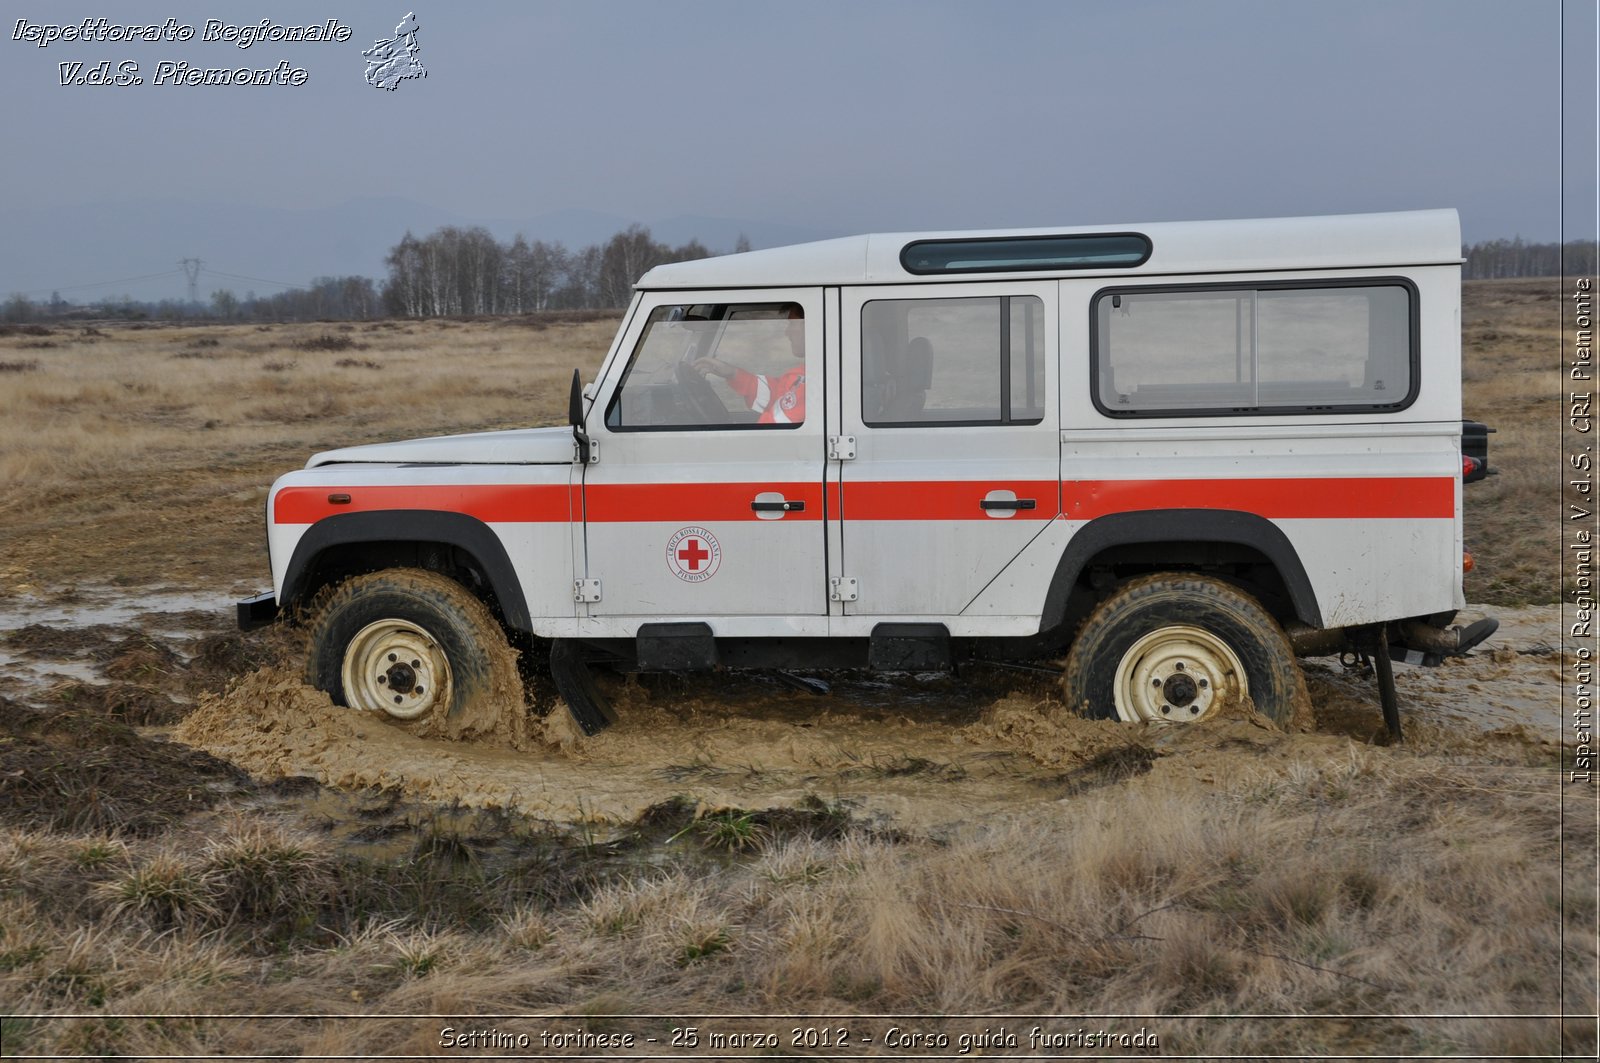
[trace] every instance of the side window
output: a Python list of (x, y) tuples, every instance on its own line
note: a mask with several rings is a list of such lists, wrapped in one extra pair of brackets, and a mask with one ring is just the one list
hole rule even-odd
[(1045, 382), (1043, 302), (1035, 296), (870, 301), (862, 310), (862, 420), (868, 426), (1037, 424), (1044, 418)]
[(1099, 293), (1094, 303), (1094, 400), (1102, 412), (1114, 416), (1264, 413), (1282, 411), (1354, 412), (1405, 407), (1415, 396), (1415, 302), (1412, 288), (1399, 282), (1331, 286), (1262, 285), (1248, 288), (1124, 289)]
[(800, 305), (791, 303), (687, 304), (656, 307), (651, 313), (606, 413), (606, 426), (617, 431), (679, 429), (795, 427), (805, 420), (804, 318)]

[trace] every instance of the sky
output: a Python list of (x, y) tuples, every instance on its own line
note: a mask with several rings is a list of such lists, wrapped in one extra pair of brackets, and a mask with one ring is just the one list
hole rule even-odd
[[(0, 291), (84, 283), (136, 264), (137, 254), (111, 254), (103, 207), (126, 207), (121, 240), (138, 238), (137, 220), (152, 202), (238, 207), (241, 242), (254, 238), (244, 219), (251, 210), (326, 211), (364, 200), (401, 200), (466, 220), (535, 218), (558, 211), (586, 211), (643, 222), (690, 215), (758, 222), (826, 236), (872, 231), (1096, 224), (1456, 207), (1468, 242), (1517, 235), (1539, 242), (1594, 234), (1594, 0), (1002, 0), (998, 2), (607, 0), (185, 3), (0, 0), (1, 222), (30, 214), (52, 220), (0, 245)], [(363, 53), (411, 11), (424, 77), (386, 91), (366, 83)], [(103, 17), (114, 23), (193, 26), (192, 41), (87, 42), (26, 40), (30, 28)], [(155, 84), (160, 62), (204, 67), (301, 68), (304, 83), (257, 86)], [(331, 18), (351, 32), (346, 42), (205, 42), (206, 23), (316, 25)], [(61, 63), (137, 63), (140, 85), (61, 85)], [(377, 244), (394, 244), (410, 207), (398, 204)], [(250, 263), (248, 251), (227, 248), (227, 261)]]

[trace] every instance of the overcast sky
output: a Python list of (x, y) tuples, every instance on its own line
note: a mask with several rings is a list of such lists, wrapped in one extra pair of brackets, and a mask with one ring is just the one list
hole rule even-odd
[[(1594, 230), (1594, 3), (1551, 0), (1147, 0), (953, 3), (880, 0), (573, 2), (180, 3), (6, 2), (0, 74), (5, 110), (0, 186), (7, 209), (167, 199), (318, 209), (365, 197), (401, 197), (472, 218), (516, 218), (576, 207), (642, 220), (688, 214), (759, 220), (839, 233), (930, 228), (1060, 225), (1457, 207), (1466, 239), (1559, 237), (1563, 148), (1567, 153), (1569, 238)], [(18, 20), (54, 25), (103, 16), (120, 23), (176, 23), (197, 29), (191, 42), (37, 43), (15, 40)], [(425, 77), (384, 92), (365, 83), (363, 52), (414, 8)], [(274, 67), (282, 60), (307, 72), (301, 86), (176, 86), (153, 84), (160, 61), (204, 67)], [(353, 32), (348, 43), (204, 43), (205, 22), (316, 24), (333, 17)], [(60, 85), (59, 63), (137, 62), (142, 86)], [(1562, 50), (1568, 56), (1567, 95), (1586, 114), (1562, 135)]]

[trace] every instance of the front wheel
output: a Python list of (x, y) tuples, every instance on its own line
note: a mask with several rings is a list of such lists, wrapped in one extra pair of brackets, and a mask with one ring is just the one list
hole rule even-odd
[(1308, 702), (1302, 675), (1283, 630), (1252, 596), (1218, 579), (1180, 574), (1165, 574), (1134, 579), (1100, 604), (1085, 621), (1070, 649), (1063, 684), (1068, 706), (1084, 715), (1135, 721), (1192, 722), (1225, 714), (1233, 707), (1250, 702), (1257, 711), (1286, 727), (1294, 725)]
[(486, 606), (455, 581), (435, 572), (417, 569), (396, 569), (355, 577), (340, 585), (319, 611), (311, 627), (306, 679), (342, 706), (381, 713), (401, 721), (432, 721), (452, 737), (498, 730), (502, 718), (515, 719), (522, 715), (522, 690), (515, 657), (500, 626)]

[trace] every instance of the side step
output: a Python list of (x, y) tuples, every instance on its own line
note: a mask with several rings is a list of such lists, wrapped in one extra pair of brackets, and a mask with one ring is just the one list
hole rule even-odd
[(715, 636), (709, 624), (702, 622), (682, 623), (649, 623), (639, 626), (636, 638), (636, 657), (638, 670), (643, 672), (664, 671), (705, 671), (714, 669), (720, 664)]
[(868, 665), (871, 670), (880, 672), (899, 671), (913, 672), (928, 671), (954, 671), (954, 663), (948, 628), (941, 623), (879, 623), (872, 629), (868, 653)]

